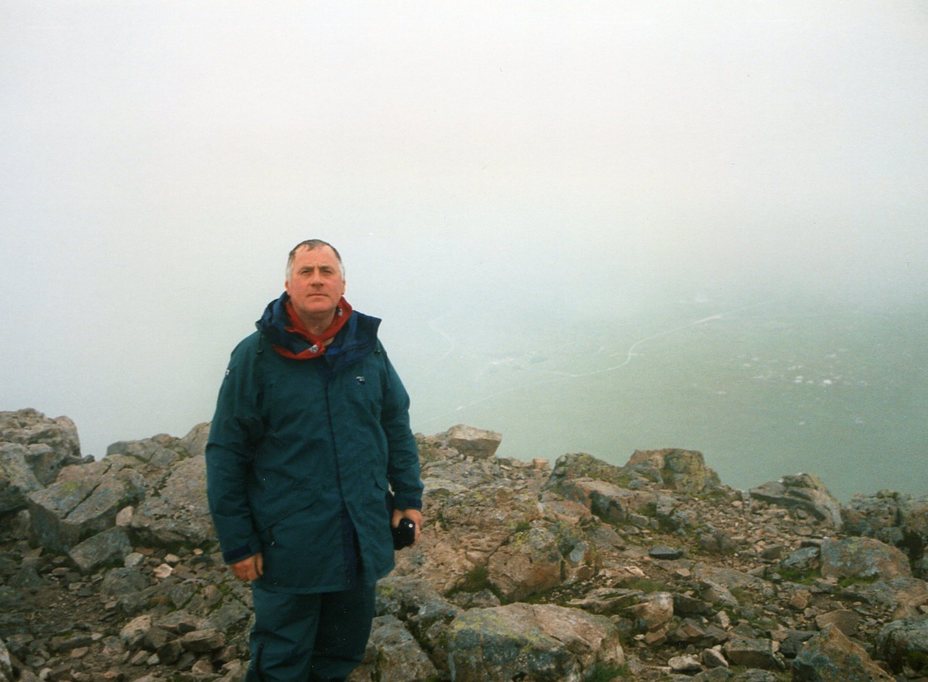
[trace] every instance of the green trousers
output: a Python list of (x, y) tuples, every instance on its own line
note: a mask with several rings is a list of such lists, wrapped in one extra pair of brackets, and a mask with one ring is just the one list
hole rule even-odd
[(252, 585), (255, 620), (250, 639), (251, 661), (246, 682), (303, 682), (344, 679), (362, 661), (369, 636), (375, 607), (375, 585), (361, 585), (344, 592), (313, 594), (288, 594), (270, 591)]

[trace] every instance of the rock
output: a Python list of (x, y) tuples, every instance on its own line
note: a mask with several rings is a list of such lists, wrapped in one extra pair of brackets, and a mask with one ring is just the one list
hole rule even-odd
[(176, 461), (170, 473), (161, 484), (151, 489), (135, 510), (130, 522), (130, 528), (133, 535), (140, 542), (148, 545), (173, 549), (206, 545), (214, 539), (214, 533), (206, 499), (205, 457), (192, 457)]
[(774, 651), (772, 641), (767, 639), (733, 638), (723, 646), (722, 650), (725, 658), (731, 665), (768, 670), (784, 670), (785, 666), (783, 659)]
[(857, 612), (849, 609), (836, 609), (816, 616), (815, 622), (819, 629), (823, 629), (828, 625), (833, 625), (839, 629), (844, 634), (850, 637), (855, 635), (859, 626), (861, 618)]
[(530, 596), (553, 588), (561, 584), (562, 566), (563, 562), (558, 547), (557, 537), (544, 527), (533, 527), (513, 535), (510, 541), (492, 554), (487, 565), (489, 582), (504, 601), (520, 601)]
[(84, 539), (114, 526), (117, 512), (127, 505), (135, 503), (144, 495), (145, 485), (141, 474), (128, 466), (124, 460), (108, 459), (84, 465), (72, 465), (64, 468), (55, 483), (28, 496), (33, 538), (37, 543), (54, 552), (64, 553)]
[(502, 439), (501, 434), (460, 424), (452, 427), (438, 438), (448, 446), (468, 457), (479, 459), (489, 459), (494, 457)]
[(705, 668), (728, 668), (729, 664), (722, 653), (719, 647), (714, 647), (712, 648), (704, 649), (701, 653), (699, 661)]
[(10, 653), (6, 645), (2, 639), (0, 639), (0, 682), (14, 682), (14, 675)]
[(23, 509), (27, 504), (29, 494), (43, 487), (32, 469), (27, 462), (29, 451), (25, 446), (17, 443), (0, 442), (0, 514)]
[(209, 629), (186, 632), (180, 639), (181, 644), (184, 650), (196, 653), (208, 653), (219, 650), (227, 643), (224, 634), (217, 630)]
[(198, 457), (204, 455), (210, 428), (210, 422), (206, 422), (195, 425), (180, 441), (180, 444), (191, 457)]
[(674, 560), (682, 558), (684, 553), (682, 549), (664, 546), (658, 546), (650, 548), (649, 555), (652, 558), (662, 560)]
[(123, 643), (130, 648), (134, 648), (140, 645), (144, 640), (147, 633), (152, 627), (152, 615), (144, 614), (131, 620), (120, 629), (119, 636)]
[(906, 556), (896, 548), (871, 538), (856, 537), (839, 540), (827, 538), (823, 541), (820, 552), (821, 562), (821, 573), (823, 577), (869, 579), (911, 576), (911, 570)]
[(123, 529), (114, 527), (90, 537), (69, 550), (68, 555), (82, 573), (88, 574), (102, 567), (122, 564), (126, 556), (132, 552), (132, 546), (126, 533)]
[(605, 462), (585, 453), (566, 454), (557, 459), (548, 481), (545, 485), (545, 490), (556, 489), (565, 481), (572, 479), (587, 479), (607, 482), (619, 487), (623, 487), (628, 484), (630, 477), (623, 469)]
[(789, 509), (800, 510), (810, 514), (822, 524), (840, 530), (843, 524), (840, 504), (830, 493), (820, 479), (810, 474), (799, 474), (792, 476), (785, 476), (778, 482), (768, 482), (749, 491), (752, 498)]
[(842, 588), (841, 594), (849, 599), (862, 601), (889, 612), (894, 620), (909, 618), (917, 616), (922, 613), (921, 609), (928, 603), (928, 585), (922, 580), (906, 577), (898, 577), (885, 580), (879, 580), (872, 582), (854, 582)]
[(907, 668), (919, 676), (928, 676), (928, 617), (917, 618), (894, 621), (884, 626), (878, 634), (877, 643), (877, 651), (890, 665), (893, 672), (901, 672)]
[(488, 680), (509, 680), (518, 675), (535, 680), (579, 680), (581, 673), (597, 662), (620, 664), (625, 660), (617, 631), (607, 618), (588, 614), (580, 610), (552, 605), (529, 605), (520, 603), (488, 609), (474, 609), (463, 613), (451, 623), (448, 635), (448, 655), (451, 677), (458, 682), (484, 682)]
[(609, 523), (621, 524), (630, 520), (633, 514), (639, 514), (653, 507), (657, 496), (654, 492), (645, 490), (635, 491), (622, 488), (606, 481), (587, 478), (566, 478), (553, 487), (548, 486), (549, 490), (553, 491), (567, 499), (582, 504), (598, 517)]
[(661, 484), (674, 490), (691, 495), (699, 494), (718, 487), (720, 483), (718, 475), (705, 465), (702, 453), (695, 451), (676, 449), (663, 449), (659, 450), (635, 451), (627, 464), (628, 469), (650, 468), (659, 473)]
[(871, 658), (863, 648), (849, 639), (836, 626), (828, 625), (819, 633), (807, 641), (792, 664), (793, 680), (800, 682), (865, 682), (873, 680), (893, 680), (892, 676), (883, 671)]
[(699, 660), (693, 655), (672, 656), (668, 661), (668, 665), (672, 673), (677, 674), (691, 674), (702, 670), (702, 666)]
[(407, 680), (411, 682), (427, 682), (438, 678), (438, 670), (413, 636), (398, 618), (389, 615), (375, 617), (366, 658), (374, 658), (376, 662), (377, 679)]
[(928, 496), (913, 500), (911, 496), (885, 490), (872, 495), (855, 495), (842, 511), (846, 531), (850, 534), (871, 537), (898, 548), (908, 555), (916, 576), (924, 579), (927, 575), (923, 566), (928, 566), (925, 560), (925, 550), (928, 545)]
[(0, 412), (0, 443), (14, 443), (25, 447), (27, 451), (26, 462), (41, 485), (47, 485), (54, 481), (60, 470), (65, 466), (80, 463), (81, 459), (79, 438), (75, 424), (67, 417), (48, 418), (40, 412), (28, 408), (13, 412)]
[(673, 617), (673, 595), (667, 592), (657, 592), (645, 596), (644, 600), (630, 607), (628, 611), (635, 616), (642, 630), (649, 632), (657, 631), (665, 627)]

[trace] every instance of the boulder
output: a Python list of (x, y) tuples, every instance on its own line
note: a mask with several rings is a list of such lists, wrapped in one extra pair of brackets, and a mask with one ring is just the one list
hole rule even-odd
[[(410, 682), (428, 682), (439, 678), (438, 670), (414, 637), (399, 619), (394, 616), (388, 615), (375, 617), (363, 664), (360, 670), (356, 670), (348, 680), (368, 680), (372, 679), (391, 680), (402, 680)], [(375, 678), (370, 674), (374, 671)]]
[(10, 653), (6, 645), (2, 639), (0, 639), (0, 682), (13, 682), (15, 678)]
[(884, 626), (880, 631), (877, 638), (877, 650), (880, 656), (888, 662), (894, 672), (901, 672), (907, 668), (917, 675), (922, 676), (928, 676), (928, 617), (922, 616), (917, 618), (894, 621)]
[(121, 565), (126, 556), (132, 552), (132, 546), (125, 531), (121, 528), (113, 527), (92, 536), (73, 547), (67, 554), (83, 574), (88, 574), (106, 566), (112, 566)]
[(548, 481), (545, 485), (545, 489), (558, 489), (561, 483), (567, 480), (581, 478), (602, 481), (623, 487), (627, 485), (630, 479), (628, 474), (619, 467), (609, 464), (586, 453), (575, 453), (561, 456), (556, 461)]
[(840, 504), (830, 493), (820, 479), (813, 475), (804, 473), (783, 477), (779, 482), (768, 482), (749, 491), (752, 498), (787, 509), (800, 510), (811, 515), (821, 524), (840, 530), (843, 524)]
[(905, 552), (912, 562), (915, 574), (920, 577), (928, 577), (928, 572), (923, 570), (925, 551), (928, 546), (928, 497), (916, 498), (892, 491), (884, 490), (872, 495), (854, 495), (847, 506), (841, 509), (847, 534), (876, 538), (887, 544), (893, 545)]
[(530, 596), (553, 588), (561, 584), (563, 560), (558, 548), (558, 540), (550, 530), (541, 526), (536, 526), (514, 534), (509, 541), (494, 552), (489, 559), (487, 566), (489, 581), (503, 601), (520, 601)]
[(893, 619), (903, 619), (913, 617), (921, 614), (928, 603), (928, 585), (922, 580), (910, 577), (900, 576), (883, 580), (859, 582), (852, 581), (841, 589), (842, 596), (877, 607), (891, 614)]
[(824, 538), (820, 551), (822, 577), (828, 578), (889, 579), (899, 576), (906, 577), (911, 575), (911, 570), (906, 556), (896, 548), (874, 539), (862, 537), (854, 537), (838, 540)]
[(673, 595), (668, 592), (655, 592), (645, 596), (643, 600), (629, 607), (628, 611), (634, 616), (641, 630), (647, 632), (656, 632), (666, 627), (674, 616), (674, 602)]
[(26, 447), (28, 453), (26, 457), (28, 463), (40, 484), (47, 485), (54, 481), (59, 471), (65, 466), (81, 462), (80, 444), (76, 426), (72, 420), (67, 417), (48, 418), (44, 414), (28, 407), (14, 412), (0, 412), (0, 443), (15, 443)]
[(874, 662), (865, 649), (851, 640), (835, 625), (828, 625), (819, 633), (807, 640), (792, 663), (793, 680), (800, 682), (865, 682), (877, 680), (893, 680), (892, 676), (887, 673)]
[(736, 637), (723, 644), (722, 652), (725, 658), (731, 665), (768, 670), (785, 670), (785, 664), (781, 656), (774, 651), (773, 642), (768, 639), (763, 639)]
[(452, 448), (464, 456), (480, 459), (490, 459), (494, 457), (502, 439), (502, 434), (465, 425), (457, 424), (444, 433), (437, 436), (438, 440), (448, 447)]
[(554, 492), (568, 500), (580, 503), (589, 509), (593, 514), (609, 523), (618, 524), (630, 521), (634, 515), (642, 515), (656, 507), (657, 493), (647, 490), (630, 490), (606, 481), (582, 477), (580, 478), (566, 478), (547, 490)]
[(27, 507), (29, 494), (42, 488), (42, 484), (35, 475), (33, 468), (29, 466), (27, 459), (29, 452), (26, 446), (16, 443), (0, 442), (0, 514), (16, 511)]
[(72, 465), (64, 468), (55, 483), (28, 496), (32, 535), (35, 542), (53, 552), (64, 553), (88, 537), (114, 526), (117, 513), (121, 509), (140, 500), (144, 494), (145, 486), (142, 476), (124, 460), (109, 458), (84, 465)]
[(186, 546), (200, 546), (214, 542), (215, 537), (206, 497), (205, 457), (190, 457), (176, 462), (168, 475), (158, 486), (150, 490), (133, 512), (129, 526), (133, 537), (143, 544), (174, 549)]
[(532, 605), (520, 603), (487, 609), (473, 609), (465, 612), (453, 621), (449, 629), (447, 650), (451, 677), (458, 682), (477, 682), (506, 681), (520, 678), (556, 682), (579, 682), (583, 673), (598, 662), (621, 664), (624, 660), (624, 653), (619, 640), (619, 633), (609, 619), (576, 609), (551, 605)]
[(719, 487), (720, 480), (716, 472), (706, 466), (702, 452), (672, 448), (656, 450), (638, 450), (633, 453), (626, 466), (629, 469), (640, 471), (644, 469), (649, 469), (657, 473), (661, 485), (690, 495), (702, 493)]

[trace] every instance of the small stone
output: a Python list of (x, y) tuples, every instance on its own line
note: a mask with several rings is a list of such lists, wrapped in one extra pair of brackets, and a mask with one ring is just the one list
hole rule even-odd
[(673, 673), (684, 674), (699, 672), (702, 668), (700, 663), (693, 655), (682, 655), (673, 657), (669, 659), (668, 664)]
[(156, 578), (160, 579), (164, 579), (170, 576), (173, 572), (173, 568), (167, 564), (163, 563), (153, 569), (153, 573)]
[(683, 554), (683, 550), (678, 548), (674, 548), (666, 546), (655, 546), (650, 549), (649, 556), (652, 558), (660, 560), (674, 560), (682, 558)]

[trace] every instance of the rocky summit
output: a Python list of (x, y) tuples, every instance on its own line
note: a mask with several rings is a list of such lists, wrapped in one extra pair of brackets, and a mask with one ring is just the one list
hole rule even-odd
[[(351, 682), (691, 680), (928, 680), (928, 500), (882, 490), (840, 504), (815, 475), (796, 473), (743, 492), (724, 485), (699, 452), (672, 448), (634, 452), (624, 466), (614, 466), (585, 453), (565, 454), (553, 464), (496, 457), (500, 434), (459, 425), (442, 434), (418, 437), (426, 491), (422, 542), (397, 553), (397, 569), (378, 585), (378, 611), (364, 664), (350, 676)], [(71, 420), (28, 409), (0, 413), (0, 681), (65, 681), (242, 680), (246, 666), (251, 594), (222, 564), (207, 511), (203, 452), (208, 425), (197, 425), (184, 438), (164, 435), (111, 445), (102, 461), (81, 457), (77, 430)]]

